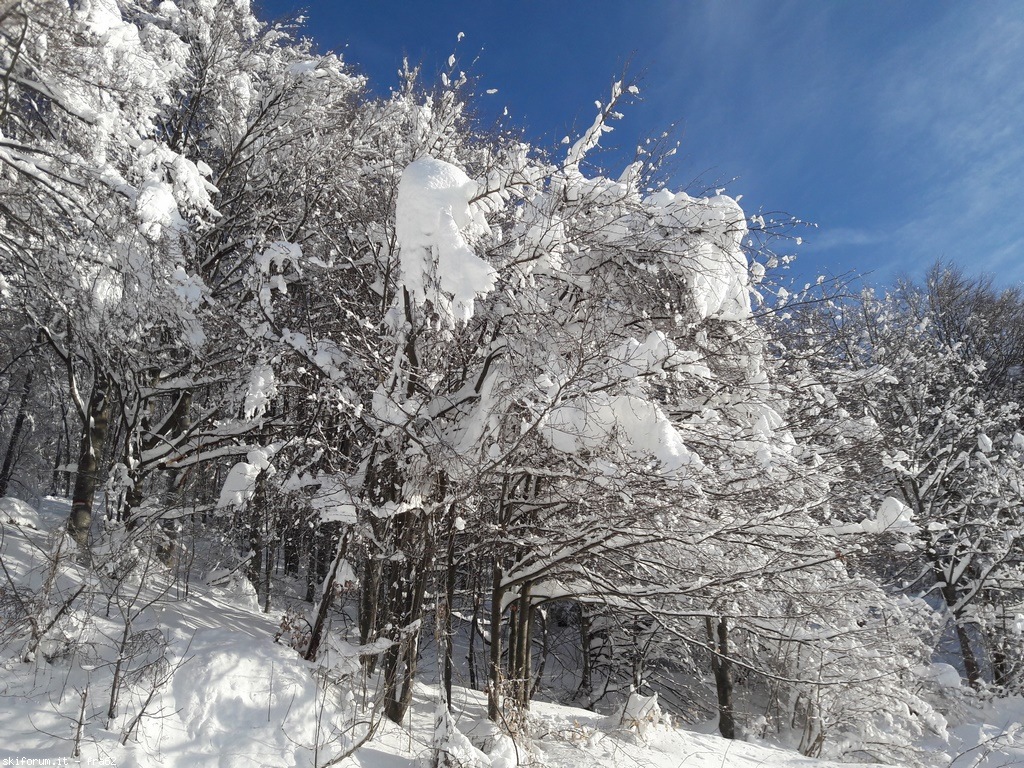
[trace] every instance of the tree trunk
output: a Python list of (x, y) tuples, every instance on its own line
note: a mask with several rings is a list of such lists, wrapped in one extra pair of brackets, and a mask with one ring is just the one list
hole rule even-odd
[(257, 489), (250, 506), (246, 540), (249, 552), (249, 558), (247, 562), (247, 578), (253, 586), (257, 593), (261, 586), (261, 580), (264, 550), (264, 534), (262, 529), (263, 523), (261, 512), (265, 507), (261, 502), (260, 488), (262, 484), (261, 480), (257, 477)]
[[(381, 598), (382, 562), (367, 551), (363, 561), (362, 589), (360, 593), (360, 609), (359, 614), (360, 642), (364, 645), (368, 644), (377, 639), (377, 629)], [(372, 672), (375, 662), (370, 663), (368, 671)]]
[(62, 473), (60, 468), (70, 460), (65, 458), (67, 451), (68, 440), (66, 439), (67, 431), (67, 408), (66, 404), (63, 408), (62, 420), (63, 428), (58, 433), (56, 444), (54, 450), (53, 465), (49, 490), (49, 494), (54, 496), (61, 495), (61, 491), (66, 485), (66, 473)]
[(541, 641), (540, 662), (535, 673), (532, 674), (532, 682), (528, 694), (528, 700), (532, 700), (533, 697), (540, 689), (546, 664), (549, 656), (550, 648), (550, 635), (546, 611), (542, 609), (532, 608), (532, 614), (535, 621), (531, 623), (539, 624), (541, 632)]
[[(958, 601), (956, 588), (947, 582), (941, 589), (942, 594), (947, 606), (951, 610), (955, 631), (960, 648), (968, 681), (973, 688), (978, 689), (982, 683), (982, 674), (980, 665), (974, 652), (968, 632), (957, 614), (953, 610)], [(942, 579), (942, 571), (938, 569), (938, 575)]]
[(348, 530), (339, 542), (336, 554), (328, 577), (325, 581), (322, 595), (314, 613), (314, 618), (309, 642), (304, 657), (307, 661), (315, 660), (322, 638), (328, 610), (333, 594), (339, 568), (341, 563), (346, 557), (350, 535)]
[(307, 519), (305, 515), (289, 519), (281, 518), (279, 522), (279, 534), (282, 544), (284, 573), (289, 576), (297, 577), (299, 573), (301, 546), (305, 539), (304, 532), (306, 527), (305, 523)]
[(476, 662), (476, 640), (480, 633), (479, 622), (482, 599), (480, 592), (480, 585), (477, 574), (473, 575), (473, 610), (470, 625), (470, 635), (467, 662), (469, 673), (470, 689), (478, 690), (478, 684)]
[(501, 687), (502, 683), (501, 664), (502, 649), (501, 631), (502, 602), (504, 595), (504, 591), (502, 587), (502, 571), (496, 559), (493, 565), (491, 599), (490, 634), (491, 638), (488, 671), (488, 719), (497, 724), (501, 721)]
[(510, 643), (509, 670), (509, 677), (513, 682), (516, 706), (523, 711), (528, 710), (532, 681), (532, 622), (531, 583), (527, 582), (522, 585), (517, 603), (517, 609), (515, 617), (513, 639)]
[(25, 376), (18, 410), (6, 449), (2, 466), (0, 466), (0, 498), (6, 496), (16, 463), (17, 449), (27, 416), (28, 405), (34, 373), (34, 367), (30, 367)]
[(591, 653), (591, 619), (584, 606), (581, 602), (580, 607), (580, 628), (581, 664), (581, 681), (577, 695), (584, 695), (589, 703), (593, 689), (593, 669)]
[(420, 624), (423, 614), (423, 600), (434, 557), (431, 521), (423, 512), (408, 512), (394, 518), (397, 532), (397, 551), (405, 555), (401, 560), (390, 559), (384, 566), (385, 581), (389, 586), (383, 616), (392, 628), (392, 645), (385, 654), (383, 661), (385, 715), (395, 723), (401, 723), (411, 703), (412, 687), (416, 673)]
[[(324, 537), (323, 526), (319, 524), (316, 529), (312, 530), (308, 537), (306, 581), (306, 588), (305, 601), (311, 604), (315, 602), (318, 579), (318, 564), (320, 557), (319, 551), (323, 544)], [(363, 581), (364, 587), (361, 593), (361, 598), (365, 595), (366, 583), (365, 577)], [(364, 637), (362, 643), (366, 642)]]
[[(414, 623), (422, 616), (422, 601), (426, 577), (414, 569), (409, 575), (408, 590), (405, 595), (404, 610), (400, 611), (404, 623), (396, 629), (394, 643), (385, 654), (383, 663), (384, 669), (384, 693), (385, 715), (395, 723), (401, 723), (411, 703), (412, 697), (412, 687), (417, 668), (419, 629)], [(398, 617), (393, 611), (391, 616)]]
[(732, 664), (728, 657), (729, 650), (727, 620), (723, 617), (716, 622), (707, 616), (706, 622), (709, 644), (712, 649), (711, 665), (716, 685), (719, 719), (719, 732), (725, 739), (735, 739), (735, 724), (733, 698)]
[(453, 527), (450, 533), (445, 565), (445, 595), (443, 616), (437, 617), (441, 625), (443, 652), (443, 684), (445, 692), (445, 699), (448, 709), (452, 711), (452, 693), (454, 661), (453, 656), (454, 646), (452, 613), (456, 582), (454, 550), (455, 535)]
[(94, 499), (99, 480), (99, 466), (108, 435), (110, 411), (109, 392), (110, 381), (104, 376), (98, 374), (86, 410), (86, 422), (83, 426), (76, 477), (72, 497), (72, 507), (67, 527), (69, 533), (84, 552), (88, 549)]
[(966, 628), (958, 619), (954, 618), (956, 635), (959, 643), (964, 662), (965, 669), (970, 685), (976, 689), (980, 689), (982, 682), (982, 675), (980, 665), (975, 654)]
[(1005, 649), (1005, 641), (1000, 638), (993, 640), (992, 656), (993, 676), (993, 681), (995, 685), (1003, 689), (1004, 691), (1008, 689), (1012, 682), (1011, 668), (1008, 656)]
[(275, 565), (276, 555), (276, 540), (272, 539), (266, 546), (265, 559), (263, 573), (263, 584), (264, 594), (263, 613), (268, 614), (270, 610), (271, 604), (272, 573)]
[(518, 598), (511, 602), (509, 609), (507, 649), (504, 677), (507, 695), (513, 702), (518, 703), (520, 697), (519, 690), (518, 672), (521, 653), (520, 648), (520, 602)]

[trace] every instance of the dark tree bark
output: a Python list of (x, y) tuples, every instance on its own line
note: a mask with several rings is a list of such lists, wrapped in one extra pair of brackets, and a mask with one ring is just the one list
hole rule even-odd
[(709, 640), (712, 650), (711, 664), (717, 692), (719, 721), (719, 731), (722, 737), (728, 739), (735, 739), (735, 727), (732, 664), (729, 658), (728, 629), (727, 620), (723, 617), (714, 622), (710, 617), (706, 617), (706, 626)]
[(993, 671), (993, 681), (995, 685), (1005, 690), (1010, 687), (1013, 681), (1012, 670), (1009, 658), (1006, 652), (1004, 638), (993, 638), (991, 651)]
[(416, 672), (420, 629), (418, 623), (423, 614), (423, 599), (428, 578), (429, 564), (432, 559), (428, 531), (419, 531), (424, 537), (422, 542), (423, 550), (418, 557), (409, 557), (403, 562), (388, 562), (389, 580), (391, 587), (388, 600), (388, 615), (394, 624), (393, 644), (385, 654), (383, 663), (385, 714), (392, 722), (401, 723), (412, 701), (412, 688)]
[(69, 408), (65, 402), (62, 407), (61, 430), (58, 435), (57, 442), (54, 453), (53, 467), (49, 491), (51, 495), (67, 495), (70, 491), (68, 473), (60, 468), (70, 461), (70, 432), (68, 424), (68, 418)]
[(592, 620), (581, 602), (580, 607), (580, 627), (581, 667), (581, 680), (577, 695), (586, 695), (588, 702), (593, 691), (593, 667), (591, 651), (591, 632)]
[(2, 466), (0, 466), (0, 498), (6, 496), (16, 463), (21, 435), (26, 421), (32, 383), (34, 375), (34, 367), (29, 367), (24, 379), (21, 396), (17, 413), (7, 445)]
[(480, 613), (482, 605), (482, 597), (480, 593), (480, 584), (478, 578), (478, 572), (474, 572), (473, 579), (473, 610), (470, 623), (470, 635), (467, 661), (471, 689), (478, 690), (478, 684), (476, 649), (477, 637), (481, 634), (480, 627)]
[(502, 681), (501, 659), (502, 653), (501, 630), (502, 603), (504, 595), (504, 590), (502, 586), (502, 570), (499, 564), (495, 559), (492, 572), (490, 624), (490, 649), (488, 669), (488, 719), (497, 724), (501, 719), (501, 691)]
[[(550, 634), (546, 611), (534, 607), (531, 612), (532, 616), (531, 627), (539, 624), (541, 637), (540, 662), (537, 666), (536, 671), (532, 673), (532, 682), (528, 691), (528, 700), (532, 700), (533, 696), (539, 691), (550, 650)], [(531, 628), (531, 636), (533, 631)]]
[(304, 514), (289, 518), (282, 517), (279, 523), (278, 535), (281, 539), (284, 571), (286, 575), (295, 577), (299, 576), (300, 556), (303, 542), (309, 540), (305, 535), (306, 524), (310, 521), (308, 515)]
[(246, 541), (249, 552), (249, 558), (247, 562), (247, 578), (256, 590), (260, 589), (263, 564), (265, 535), (263, 530), (264, 522), (262, 514), (264, 507), (261, 490), (263, 485), (262, 475), (256, 480), (256, 491), (248, 512), (249, 519), (246, 526)]
[(336, 554), (329, 575), (325, 582), (323, 593), (314, 613), (314, 618), (309, 642), (304, 657), (307, 661), (315, 660), (322, 640), (328, 609), (334, 593), (334, 589), (340, 565), (346, 557), (351, 532), (346, 531), (339, 541)]
[[(362, 588), (360, 594), (360, 604), (359, 619), (361, 644), (366, 645), (376, 639), (376, 635), (381, 598), (382, 563), (374, 554), (366, 551), (363, 561), (363, 569)], [(372, 672), (376, 663), (376, 657), (367, 657), (368, 672)]]
[(453, 653), (453, 626), (452, 613), (456, 582), (455, 560), (454, 553), (455, 537), (454, 526), (449, 533), (449, 539), (445, 562), (445, 593), (443, 615), (436, 618), (441, 624), (443, 651), (443, 682), (445, 693), (445, 699), (448, 709), (452, 712), (452, 695), (454, 660)]
[(516, 604), (515, 621), (511, 622), (512, 635), (509, 654), (509, 677), (513, 684), (514, 698), (519, 709), (523, 711), (528, 710), (532, 683), (532, 621), (533, 607), (531, 601), (532, 583), (526, 582), (520, 587), (520, 594)]
[[(956, 586), (947, 582), (943, 582), (941, 593), (947, 606), (953, 614), (954, 630), (960, 647), (965, 669), (970, 685), (977, 690), (983, 683), (981, 667), (973, 648), (969, 634), (959, 615), (954, 610), (959, 601)], [(937, 562), (934, 565), (937, 579), (944, 579), (941, 563)]]

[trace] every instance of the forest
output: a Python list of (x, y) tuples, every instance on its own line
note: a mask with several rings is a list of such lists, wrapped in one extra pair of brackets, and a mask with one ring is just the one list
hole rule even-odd
[[(151, 588), (185, 603), (198, 584), (248, 597), (280, 627), (273, 639), (351, 699), (350, 746), (372, 737), (376, 722), (406, 720), (420, 681), (438, 685), (434, 765), (475, 766), (456, 746), (453, 688), (482, 691), (488, 719), (514, 743), (528, 742), (534, 701), (556, 701), (598, 711), (652, 702), (684, 723), (712, 718), (725, 739), (757, 737), (812, 757), (935, 766), (921, 740), (942, 734), (967, 701), (1017, 696), (1024, 680), (1024, 428), (1018, 403), (1024, 390), (1024, 293), (946, 262), (880, 287), (835, 278), (792, 284), (800, 223), (788, 216), (746, 211), (722, 189), (675, 190), (667, 171), (675, 140), (656, 133), (623, 168), (603, 168), (600, 143), (640, 89), (627, 79), (611, 83), (588, 128), (562, 145), (533, 146), (517, 131), (484, 127), (474, 114), (474, 83), (453, 58), (437, 77), (407, 66), (400, 86), (383, 97), (340, 55), (319, 52), (290, 25), (261, 22), (243, 0), (0, 0), (0, 488), (1, 510), (0, 645), (6, 670), (37, 663), (89, 671), (73, 747), (87, 734), (87, 694), (101, 708), (94, 725), (133, 740), (176, 670), (156, 658), (160, 632), (138, 620)], [(49, 540), (42, 577), (24, 581), (4, 548), (21, 504), (34, 506), (64, 498), (66, 515)], [(102, 675), (78, 649), (93, 615), (116, 622)]]

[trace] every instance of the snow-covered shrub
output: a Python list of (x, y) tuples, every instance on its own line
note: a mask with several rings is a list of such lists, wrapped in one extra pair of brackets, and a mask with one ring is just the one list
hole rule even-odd
[(433, 762), (434, 768), (491, 768), (494, 764), (492, 758), (476, 747), (467, 736), (459, 730), (447, 706), (443, 703), (438, 703), (434, 719), (435, 726), (431, 747), (434, 753)]
[[(84, 642), (82, 606), (88, 596), (88, 582), (83, 582), (83, 575), (75, 561), (74, 546), (61, 529), (37, 543), (32, 561), (9, 561), (2, 566), (4, 605), (4, 624), (0, 633), (6, 654), (12, 652), (24, 663), (35, 663), (38, 657), (49, 661), (72, 655)], [(13, 546), (6, 541), (12, 534), (3, 530), (0, 545)]]
[(645, 736), (649, 730), (656, 727), (661, 723), (663, 716), (657, 693), (645, 696), (640, 694), (634, 690), (629, 695), (617, 717), (619, 726), (631, 730), (641, 737)]

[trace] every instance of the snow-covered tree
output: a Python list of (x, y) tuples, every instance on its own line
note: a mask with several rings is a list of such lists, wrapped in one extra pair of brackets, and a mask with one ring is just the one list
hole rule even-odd
[[(972, 295), (965, 284), (953, 292), (940, 286), (951, 277), (937, 267), (925, 289), (908, 284), (880, 298), (868, 293), (842, 310), (843, 343), (834, 359), (847, 373), (842, 397), (850, 409), (857, 408), (876, 430), (878, 467), (866, 479), (875, 496), (891, 496), (887, 503), (893, 521), (910, 527), (912, 547), (901, 543), (897, 557), (906, 568), (899, 577), (906, 589), (927, 590), (940, 600), (958, 644), (967, 678), (977, 687), (987, 675), (986, 668), (990, 663), (993, 677), (1000, 685), (1008, 685), (1005, 643), (1015, 635), (1011, 627), (1019, 599), (1020, 475), (1020, 413), (1013, 396), (1014, 373), (1005, 356), (1011, 347), (1013, 335), (991, 325), (983, 307), (1000, 312), (1019, 311), (1019, 302), (975, 285), (974, 306), (965, 313), (953, 302)], [(978, 641), (987, 637), (988, 652)]]
[[(426, 624), (433, 620), (446, 706), (451, 705), (456, 614), (471, 610), (471, 653), (485, 639), (489, 716), (517, 729), (543, 676), (535, 639), (553, 605), (580, 618), (581, 688), (666, 690), (683, 674), (715, 691), (722, 733), (732, 737), (754, 722), (748, 702), (766, 696), (765, 721), (792, 724), (804, 753), (891, 754), (904, 750), (923, 727), (942, 727), (916, 689), (925, 603), (898, 595), (875, 554), (893, 552), (944, 600), (973, 682), (981, 679), (978, 638), (986, 637), (997, 683), (1010, 680), (1018, 579), (1021, 438), (1013, 399), (1019, 338), (988, 331), (1018, 315), (1020, 302), (978, 290), (961, 306), (955, 283), (882, 301), (866, 298), (847, 318), (822, 313), (809, 319), (837, 331), (838, 345), (755, 315), (764, 268), (750, 259), (753, 219), (722, 192), (692, 196), (654, 181), (660, 160), (644, 151), (619, 174), (596, 168), (591, 159), (635, 88), (618, 82), (588, 130), (546, 153), (510, 134), (479, 132), (468, 113), (470, 82), (453, 61), (432, 91), (410, 70), (389, 97), (375, 98), (337, 55), (319, 55), (287, 26), (260, 23), (244, 0), (21, 2), (0, 9), (0, 261), (1, 489), (9, 482), (31, 415), (49, 407), (76, 428), (53, 452), (53, 465), (76, 464), (70, 533), (86, 549), (101, 491), (114, 528), (157, 530), (200, 510), (218, 516), (269, 610), (277, 557), (290, 578), (305, 570), (310, 630), (294, 642), (309, 660), (321, 653), (336, 583), (356, 584), (363, 673), (381, 675), (385, 715), (401, 722), (410, 704)], [(30, 397), (35, 378), (53, 369), (52, 407)], [(867, 714), (867, 709), (890, 712), (890, 734)], [(455, 738), (441, 709), (437, 738)], [(981, 306), (992, 324), (971, 320)]]
[(210, 210), (210, 185), (196, 164), (167, 148), (157, 137), (156, 116), (184, 72), (185, 47), (169, 28), (168, 5), (152, 13), (114, 3), (94, 3), (79, 7), (42, 1), (14, 4), (3, 19), (6, 96), (0, 158), (5, 168), (5, 225), (0, 269), (27, 323), (39, 332), (65, 367), (68, 393), (82, 424), (70, 531), (84, 544), (90, 527), (92, 504), (109, 435), (141, 415), (151, 375), (179, 357), (166, 344), (167, 337), (189, 336), (194, 324), (181, 276), (183, 212)]

